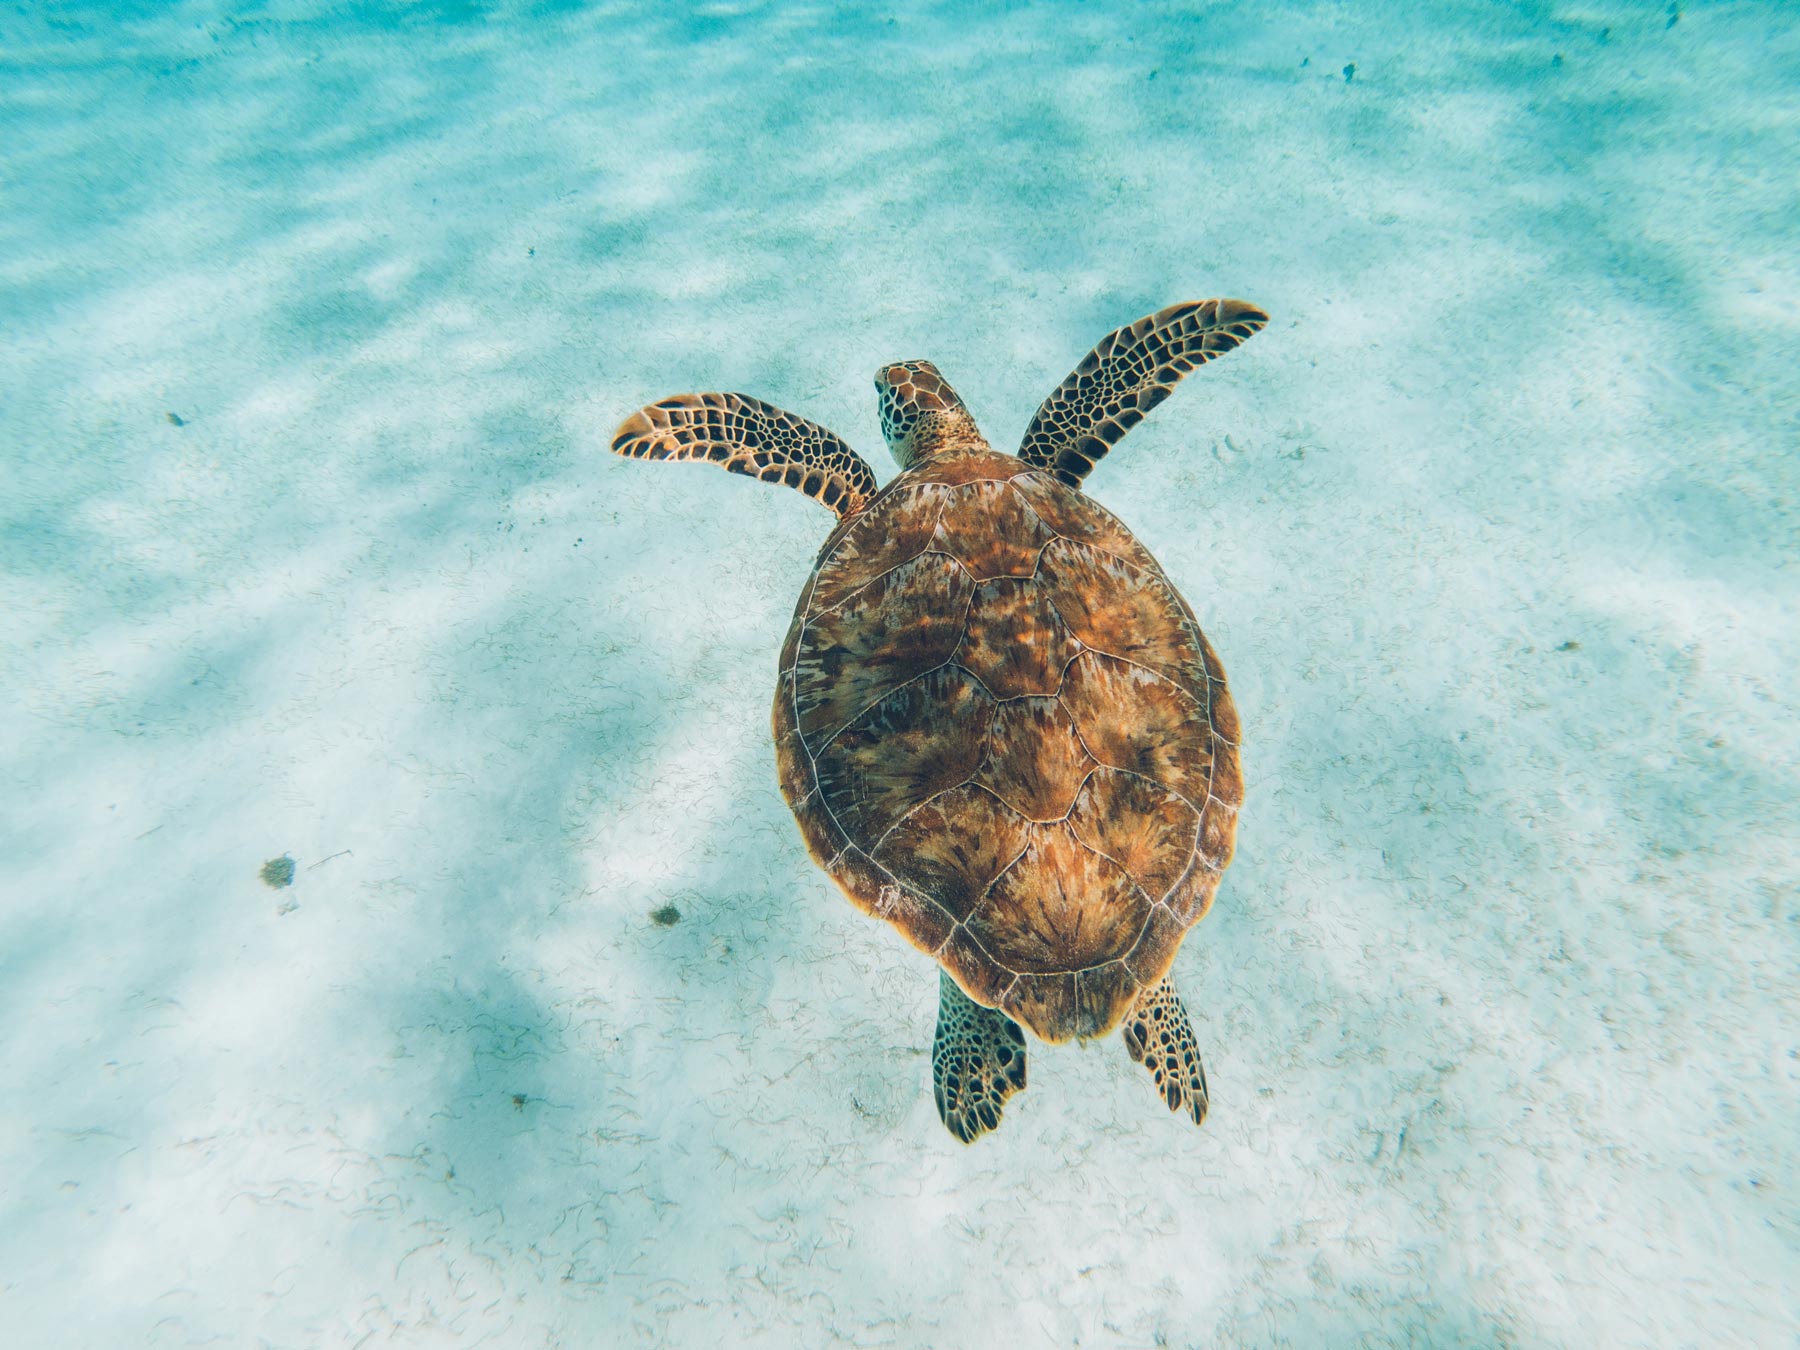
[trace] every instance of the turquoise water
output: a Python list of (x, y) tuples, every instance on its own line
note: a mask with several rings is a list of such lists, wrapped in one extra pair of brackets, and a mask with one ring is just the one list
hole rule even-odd
[[(1773, 2), (1711, 5), (627, 5), (19, 7), (0, 18), (0, 794), (0, 1076), (0, 1321), (14, 1345), (1787, 1345), (1799, 1335), (1797, 827), (1800, 15)], [(1213, 294), (1263, 305), (1269, 329), (1188, 381), (1087, 482), (1183, 587), (1224, 661), (1244, 720), (1247, 794), (1236, 863), (1175, 966), (1207, 1057), (1213, 1111), (1200, 1131), (1168, 1115), (1117, 1042), (1037, 1051), (1000, 1132), (966, 1149), (939, 1126), (928, 1080), (937, 981), (928, 961), (847, 905), (808, 859), (775, 782), (767, 716), (779, 643), (830, 516), (800, 495), (703, 469), (614, 460), (608, 434), (639, 403), (684, 389), (741, 388), (833, 427), (889, 476), (869, 380), (889, 360), (935, 360), (1001, 448), (1099, 335), (1171, 301)]]

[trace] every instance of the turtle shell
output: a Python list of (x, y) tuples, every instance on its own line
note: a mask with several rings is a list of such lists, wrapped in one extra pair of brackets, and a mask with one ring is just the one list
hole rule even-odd
[(1048, 1042), (1106, 1034), (1122, 1019), (1140, 990), (1163, 979), (1188, 928), (1207, 911), (1232, 852), (1241, 793), (1237, 720), (1220, 665), (1181, 596), (1130, 532), (1089, 497), (1012, 456), (987, 451), (928, 461), (902, 474), (825, 542), (782, 650), (773, 720), (781, 783), (812, 854), (857, 906), (886, 920), (939, 961), (973, 1000), (1001, 1010)]

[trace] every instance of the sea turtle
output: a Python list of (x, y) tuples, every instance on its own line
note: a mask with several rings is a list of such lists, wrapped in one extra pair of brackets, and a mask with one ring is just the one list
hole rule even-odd
[(1150, 1069), (1169, 1108), (1203, 1120), (1208, 1091), (1187, 1012), (1166, 976), (1185, 933), (1208, 910), (1233, 849), (1241, 788), (1238, 722), (1220, 664), (1184, 599), (1133, 533), (1080, 489), (1088, 471), (1190, 371), (1260, 331), (1268, 316), (1244, 301), (1221, 299), (1172, 305), (1106, 336), (1039, 407), (1015, 456), (993, 451), (948, 381), (926, 360), (888, 364), (875, 377), (883, 434), (903, 471), (881, 490), (869, 465), (831, 431), (747, 395), (679, 394), (633, 413), (614, 434), (614, 452), (644, 459), (698, 459), (797, 488), (835, 509), (840, 521), (820, 550), (781, 650), (773, 719), (780, 783), (812, 855), (857, 907), (886, 920), (940, 964), (940, 1006), (933, 1053), (936, 1104), (947, 1128), (966, 1143), (997, 1126), (1005, 1100), (1025, 1085), (1025, 1027), (1047, 1043), (1105, 1035), (1122, 1021), (1129, 1054)]

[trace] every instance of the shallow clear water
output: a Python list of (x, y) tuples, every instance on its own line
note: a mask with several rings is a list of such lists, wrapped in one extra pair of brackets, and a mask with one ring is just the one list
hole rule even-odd
[[(0, 741), (1, 1313), (11, 1345), (1787, 1344), (1800, 1332), (1796, 880), (1800, 263), (1800, 23), (1770, 4), (1078, 5), (483, 6), (17, 7), (0, 19)], [(936, 980), (928, 961), (846, 904), (808, 859), (775, 782), (766, 711), (785, 623), (831, 518), (802, 496), (705, 469), (615, 461), (608, 433), (638, 403), (683, 389), (742, 388), (836, 428), (886, 474), (869, 377), (886, 360), (934, 359), (1002, 448), (1095, 338), (1170, 301), (1219, 293), (1264, 305), (1270, 328), (1188, 382), (1088, 480), (1181, 584), (1226, 663), (1244, 720), (1248, 792), (1236, 864), (1175, 965), (1207, 1055), (1213, 1113), (1200, 1131), (1168, 1115), (1118, 1043), (1039, 1050), (999, 1133), (965, 1149), (938, 1125), (928, 1085)]]

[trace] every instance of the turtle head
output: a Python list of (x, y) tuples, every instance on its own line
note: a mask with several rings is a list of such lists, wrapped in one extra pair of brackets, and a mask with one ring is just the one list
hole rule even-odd
[(875, 379), (883, 433), (892, 454), (904, 470), (926, 459), (948, 453), (989, 448), (960, 398), (931, 362), (920, 360), (890, 364), (879, 371)]

